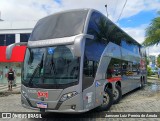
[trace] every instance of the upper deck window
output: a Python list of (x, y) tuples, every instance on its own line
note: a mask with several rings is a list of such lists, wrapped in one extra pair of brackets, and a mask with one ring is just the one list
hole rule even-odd
[(78, 11), (73, 11), (61, 13), (52, 15), (44, 18), (39, 21), (36, 25), (33, 31), (29, 40), (29, 41), (33, 41), (49, 39), (60, 38), (64, 37), (68, 37), (83, 33), (83, 30), (85, 22), (87, 16), (88, 10), (76, 10)]

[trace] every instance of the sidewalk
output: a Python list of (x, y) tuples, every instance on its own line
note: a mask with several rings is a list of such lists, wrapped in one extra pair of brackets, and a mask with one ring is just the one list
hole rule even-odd
[(13, 86), (12, 89), (14, 91), (8, 91), (8, 85), (6, 84), (0, 84), (0, 93), (3, 92), (11, 92), (15, 93), (16, 92), (20, 92), (21, 84), (17, 84), (17, 86)]
[(158, 78), (158, 75), (150, 75), (152, 76), (147, 76), (147, 79), (155, 80), (159, 80), (160, 82), (160, 78)]
[(159, 80), (160, 80), (160, 77), (159, 79), (157, 74), (154, 75), (148, 76), (147, 77), (148, 79)]

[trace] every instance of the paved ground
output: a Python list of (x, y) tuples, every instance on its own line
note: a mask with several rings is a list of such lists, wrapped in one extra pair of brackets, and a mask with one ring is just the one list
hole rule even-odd
[[(6, 84), (4, 85), (0, 85), (0, 92), (7, 92), (8, 88), (8, 85)], [(22, 85), (18, 84), (15, 86), (13, 86), (13, 91), (16, 92), (20, 91), (20, 86)]]
[[(113, 105), (109, 111), (107, 111), (99, 113), (97, 114), (101, 117), (102, 113), (104, 115), (105, 113), (110, 112), (159, 112), (160, 114), (160, 81), (156, 80), (147, 80), (149, 81), (149, 85), (148, 86), (147, 84), (145, 88), (141, 90), (137, 90), (133, 91), (130, 93), (125, 95), (119, 103), (120, 104)], [(33, 112), (33, 110), (26, 109), (21, 106), (20, 101), (20, 94), (10, 94), (12, 95), (0, 97), (0, 112)], [(142, 118), (141, 119), (137, 118), (136, 119), (120, 118), (111, 118), (108, 120), (116, 121), (120, 121), (127, 120), (125, 121), (131, 120), (135, 121), (133, 120), (140, 121), (138, 120), (145, 121), (152, 120), (156, 121), (160, 120), (160, 118), (155, 119), (151, 118), (146, 119)], [(102, 117), (103, 118), (94, 119), (96, 118), (90, 118), (84, 120), (103, 120), (105, 121), (107, 119)], [(52, 119), (50, 119), (45, 119), (45, 121), (48, 121)], [(91, 114), (93, 113), (92, 111), (87, 114)], [(82, 115), (81, 115), (82, 117), (84, 116)], [(51, 115), (53, 115), (52, 113)], [(62, 114), (61, 116), (63, 116)], [(75, 120), (74, 118), (73, 120)], [(25, 121), (24, 119), (23, 121)]]

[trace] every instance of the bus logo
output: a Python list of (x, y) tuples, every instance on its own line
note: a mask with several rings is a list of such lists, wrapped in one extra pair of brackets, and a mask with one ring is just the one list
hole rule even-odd
[(38, 91), (37, 94), (38, 98), (45, 97), (47, 100), (48, 98), (48, 92), (44, 92)]

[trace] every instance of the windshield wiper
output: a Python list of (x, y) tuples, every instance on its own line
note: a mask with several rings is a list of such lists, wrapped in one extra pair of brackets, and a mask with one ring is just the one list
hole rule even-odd
[(33, 86), (33, 82), (32, 84), (33, 80), (33, 79), (36, 74), (38, 69), (39, 69), (39, 73), (40, 73), (43, 66), (43, 60), (44, 54), (43, 54), (40, 62), (36, 67), (32, 75), (31, 76), (31, 77), (28, 83), (29, 86)]

